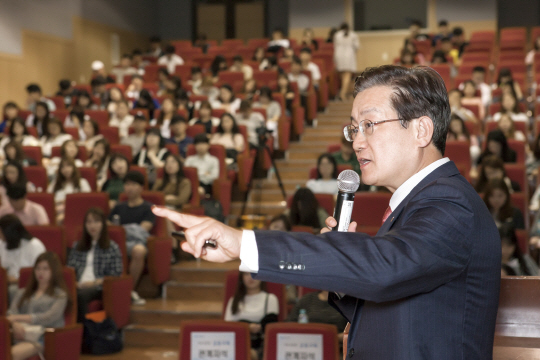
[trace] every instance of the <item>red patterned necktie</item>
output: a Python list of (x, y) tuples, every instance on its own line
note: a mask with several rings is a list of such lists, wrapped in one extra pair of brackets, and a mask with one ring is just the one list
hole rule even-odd
[(383, 225), (392, 212), (391, 208), (390, 207), (389, 205), (385, 212), (382, 219), (382, 223)]

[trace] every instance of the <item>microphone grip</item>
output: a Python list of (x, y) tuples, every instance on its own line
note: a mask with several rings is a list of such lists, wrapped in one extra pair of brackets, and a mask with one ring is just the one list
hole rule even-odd
[(343, 232), (347, 232), (351, 219), (354, 202), (355, 193), (342, 192), (340, 191), (337, 196), (336, 205), (334, 212), (334, 217), (338, 224), (331, 230), (334, 231)]

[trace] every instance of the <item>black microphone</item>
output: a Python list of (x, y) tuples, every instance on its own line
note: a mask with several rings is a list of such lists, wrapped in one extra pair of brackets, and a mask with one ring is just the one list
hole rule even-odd
[(351, 221), (351, 217), (354, 203), (354, 196), (360, 184), (360, 177), (354, 170), (343, 170), (338, 177), (338, 187), (339, 191), (333, 216), (337, 222), (337, 225), (331, 231), (347, 232)]

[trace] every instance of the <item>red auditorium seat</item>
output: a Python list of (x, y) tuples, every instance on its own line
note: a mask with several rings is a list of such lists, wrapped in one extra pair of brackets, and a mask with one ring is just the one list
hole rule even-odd
[(244, 40), (240, 39), (223, 39), (221, 43), (222, 46), (229, 49), (236, 49), (236, 48), (244, 45)]
[(97, 122), (100, 128), (106, 126), (108, 126), (109, 120), (109, 113), (105, 110), (85, 110), (85, 115), (87, 115), (92, 119)]
[(26, 226), (26, 228), (30, 234), (40, 240), (44, 245), (47, 251), (55, 252), (59, 257), (62, 264), (65, 265), (67, 260), (66, 253), (66, 247), (64, 235), (63, 227), (59, 226), (49, 225), (37, 225), (33, 226)]
[(519, 248), (523, 255), (529, 253), (529, 234), (527, 230), (520, 229), (516, 229), (516, 235), (518, 240), (518, 244)]
[(166, 68), (166, 66), (162, 65), (152, 64), (150, 64), (145, 67), (145, 74), (142, 76), (146, 86), (146, 83), (155, 83), (159, 80), (158, 76), (158, 72), (160, 68)]
[(228, 322), (217, 320), (185, 320), (180, 323), (179, 354), (179, 360), (188, 360), (192, 359), (192, 334), (195, 332), (217, 332), (234, 333), (235, 360), (251, 360), (251, 342), (249, 324), (244, 322)]
[(468, 141), (447, 141), (445, 151), (445, 156), (454, 162), (457, 166), (462, 165), (466, 169), (471, 169), (470, 145)]
[(52, 225), (56, 225), (56, 211), (54, 198), (54, 194), (43, 192), (37, 193), (27, 193), (27, 199), (43, 206), (46, 212), (49, 219), (49, 223)]
[(80, 167), (79, 170), (82, 178), (86, 179), (88, 182), (93, 192), (97, 191), (97, 172), (95, 168), (91, 167)]
[(40, 165), (42, 164), (42, 151), (40, 146), (23, 146), (23, 151), (26, 157), (30, 158), (36, 161), (37, 164)]
[(133, 155), (132, 154), (132, 150), (130, 146), (128, 145), (115, 144), (111, 144), (111, 154), (118, 153), (123, 155), (127, 158), (129, 163), (131, 163)]
[(528, 193), (528, 185), (526, 173), (526, 168), (524, 164), (512, 164), (506, 163), (504, 165), (507, 176), (512, 180), (516, 182), (520, 185), (521, 192)]
[(388, 206), (392, 194), (384, 192), (360, 192), (355, 194), (354, 205), (352, 215), (352, 220), (357, 222), (358, 226), (371, 226), (380, 227), (382, 223), (382, 218)]
[(277, 358), (278, 344), (278, 336), (281, 334), (313, 334), (322, 335), (322, 342), (321, 347), (322, 359), (339, 359), (339, 349), (337, 337), (337, 329), (335, 325), (315, 323), (304, 324), (294, 323), (272, 323), (267, 325), (265, 331), (264, 354), (264, 360), (282, 360)]
[(102, 126), (104, 127), (100, 127), (100, 133), (111, 145), (120, 143), (119, 129), (118, 127)]
[(204, 125), (198, 124), (194, 125), (189, 125), (186, 130), (186, 135), (193, 138), (197, 135), (199, 134), (203, 134), (205, 133), (205, 129)]
[[(0, 316), (2, 316), (6, 313), (8, 306), (8, 282), (6, 270), (0, 266)], [(2, 349), (3, 340), (3, 334), (0, 329), (0, 349)], [(11, 337), (8, 338), (11, 340)], [(7, 359), (8, 357), (3, 358)], [(9, 328), (8, 331), (9, 333)]]
[(38, 192), (46, 192), (48, 185), (48, 179), (46, 169), (42, 166), (29, 166), (24, 168), (24, 170), (28, 180), (33, 184), (34, 184)]

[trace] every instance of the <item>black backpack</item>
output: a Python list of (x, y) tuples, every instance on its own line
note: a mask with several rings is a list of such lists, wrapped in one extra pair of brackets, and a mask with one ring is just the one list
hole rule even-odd
[(213, 218), (221, 222), (225, 222), (225, 217), (223, 213), (223, 208), (220, 202), (217, 200), (210, 198), (206, 198), (208, 199), (202, 199), (201, 202), (201, 206), (202, 206), (204, 210), (204, 214), (209, 217)]
[(106, 318), (103, 322), (96, 322), (87, 318), (83, 322), (83, 326), (84, 330), (83, 335), (82, 349), (83, 353), (94, 354), (99, 355), (119, 352), (123, 349), (123, 345), (121, 335), (114, 321), (110, 318)]

